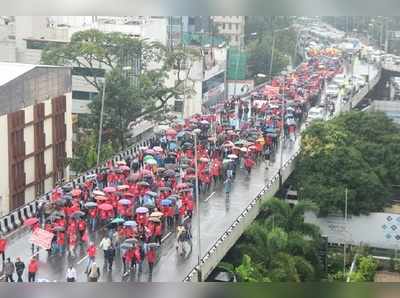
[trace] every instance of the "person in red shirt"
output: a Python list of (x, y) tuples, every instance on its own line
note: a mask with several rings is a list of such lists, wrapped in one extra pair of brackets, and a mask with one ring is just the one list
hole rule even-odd
[(91, 208), (88, 213), (89, 217), (89, 221), (90, 227), (92, 232), (94, 232), (96, 227), (97, 208)]
[(80, 240), (82, 240), (84, 234), (86, 229), (86, 223), (84, 219), (83, 221), (82, 217), (78, 222), (78, 228)]
[(216, 185), (218, 182), (221, 172), (221, 167), (219, 162), (217, 161), (219, 160), (214, 160), (211, 167), (211, 173), (213, 177), (214, 184)]
[(7, 242), (7, 241), (1, 234), (0, 237), (0, 253), (2, 256), (2, 261), (4, 265), (5, 259), (5, 253)]
[(132, 249), (128, 249), (123, 253), (122, 257), (123, 267), (123, 275), (128, 274), (128, 268), (130, 268), (132, 263), (133, 252)]
[(38, 270), (38, 263), (35, 257), (32, 257), (32, 258), (28, 266), (28, 282), (35, 282), (35, 278)]
[(156, 252), (154, 248), (155, 247), (151, 247), (148, 251), (146, 255), (148, 264), (149, 266), (149, 272), (150, 278), (152, 275), (154, 264), (156, 260)]
[(154, 234), (156, 242), (160, 244), (161, 245), (162, 228), (162, 224), (160, 223), (159, 223), (155, 225), (154, 230)]
[(250, 175), (252, 167), (254, 166), (255, 162), (248, 156), (247, 156), (244, 161), (244, 165), (248, 173), (248, 175)]
[(90, 267), (95, 260), (96, 252), (96, 247), (94, 243), (92, 242), (90, 242), (89, 247), (87, 249), (88, 261), (86, 269), (86, 272), (88, 272)]

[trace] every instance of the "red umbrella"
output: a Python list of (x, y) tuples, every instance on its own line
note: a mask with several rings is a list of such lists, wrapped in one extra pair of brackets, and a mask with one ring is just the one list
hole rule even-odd
[(123, 196), (126, 197), (135, 197), (135, 195), (129, 192), (125, 192), (124, 194), (123, 192)]
[(24, 221), (24, 225), (29, 226), (31, 226), (37, 223), (38, 223), (39, 219), (38, 221), (38, 218), (34, 217), (32, 218), (30, 218)]
[(149, 170), (142, 170), (142, 172), (141, 172), (144, 178), (145, 177), (149, 177), (153, 175), (153, 173)]
[(171, 129), (167, 129), (166, 131), (166, 135), (173, 136), (175, 136), (177, 133), (175, 129), (169, 128)]
[(153, 155), (157, 152), (155, 150), (151, 149), (147, 149), (146, 151), (145, 149), (145, 154), (152, 155)]
[(97, 207), (101, 210), (106, 211), (110, 211), (114, 208), (113, 207), (112, 205), (107, 203), (104, 203), (100, 205)]
[(176, 187), (177, 189), (186, 188), (188, 187), (187, 183), (178, 183)]
[(123, 165), (118, 168), (124, 171), (129, 171), (130, 169), (130, 167), (125, 165)]
[(73, 197), (76, 197), (81, 195), (82, 191), (79, 189), (73, 189), (71, 193)]
[(108, 198), (104, 196), (97, 196), (94, 198), (98, 201), (104, 201), (108, 200)]
[(105, 187), (103, 190), (103, 191), (108, 193), (112, 193), (116, 191), (116, 188), (114, 187)]

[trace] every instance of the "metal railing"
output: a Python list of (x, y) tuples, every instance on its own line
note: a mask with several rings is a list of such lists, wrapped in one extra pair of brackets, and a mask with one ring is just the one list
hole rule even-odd
[[(300, 152), (299, 148), (283, 165), (281, 169), (276, 172), (268, 181), (266, 185), (263, 188), (234, 221), (221, 236), (217, 238), (217, 239), (211, 247), (204, 255), (201, 259), (200, 266), (205, 266), (208, 259), (217, 253), (219, 248), (224, 241), (233, 234), (234, 230), (239, 228), (241, 223), (245, 221), (249, 216), (251, 211), (259, 204), (264, 196), (267, 192), (272, 190), (271, 196), (277, 192), (272, 189), (273, 185), (274, 186), (279, 188), (279, 172), (282, 172), (284, 170), (294, 162)], [(198, 271), (198, 266), (195, 266), (186, 276), (183, 281), (186, 282), (194, 281), (193, 279)], [(238, 238), (240, 237), (241, 233), (235, 236)], [(206, 264), (210, 267), (214, 267), (212, 265)], [(208, 273), (215, 268), (211, 268)], [(288, 178), (286, 177), (284, 181)]]

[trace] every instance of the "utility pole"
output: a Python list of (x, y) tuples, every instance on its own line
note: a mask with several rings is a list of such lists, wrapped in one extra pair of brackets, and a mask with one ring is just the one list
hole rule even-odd
[(106, 78), (104, 78), (103, 88), (102, 92), (101, 109), (100, 115), (99, 134), (98, 140), (97, 157), (97, 166), (99, 166), (100, 160), (101, 147), (102, 137), (103, 124), (104, 108), (105, 93), (106, 83)]
[(345, 227), (344, 240), (344, 244), (343, 261), (343, 272), (345, 276), (346, 270), (346, 250), (347, 226), (347, 210), (348, 194), (348, 190), (346, 187), (345, 192)]
[(199, 189), (198, 168), (198, 163), (197, 144), (197, 140), (198, 134), (197, 136), (198, 131), (194, 130), (196, 131), (193, 131), (194, 142), (194, 146), (195, 154), (194, 152), (195, 162), (195, 173), (196, 177), (195, 182), (196, 192), (195, 190), (196, 196), (196, 207), (197, 225), (198, 249), (197, 264), (198, 268), (197, 272), (198, 276), (198, 281), (200, 282), (202, 281), (201, 264), (201, 241), (200, 234), (201, 236), (200, 223), (200, 210)]
[(269, 68), (269, 80), (273, 81), (272, 80), (272, 71), (274, 56), (275, 39), (275, 31), (272, 31), (272, 43), (271, 54), (271, 58)]

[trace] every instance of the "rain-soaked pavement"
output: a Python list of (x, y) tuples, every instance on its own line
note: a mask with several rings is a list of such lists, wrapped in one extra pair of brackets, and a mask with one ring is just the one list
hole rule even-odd
[[(209, 250), (215, 241), (232, 223), (253, 198), (259, 193), (268, 179), (277, 173), (279, 166), (280, 160), (278, 156), (274, 162), (267, 171), (263, 162), (258, 163), (249, 177), (241, 169), (235, 180), (229, 200), (227, 201), (221, 185), (200, 197), (200, 215), (201, 253), (202, 257)], [(127, 281), (154, 281), (158, 282), (165, 281), (182, 281), (191, 270), (196, 266), (198, 255), (197, 219), (194, 215), (192, 228), (193, 238), (192, 250), (188, 247), (186, 256), (180, 256), (175, 249), (175, 236), (173, 232), (165, 234), (162, 245), (158, 251), (158, 259), (151, 279), (148, 273), (148, 268), (145, 260), (142, 273), (134, 272), (122, 277), (122, 265), (120, 255), (116, 256), (112, 272), (102, 271), (100, 281), (112, 281), (116, 282)], [(59, 281), (65, 281), (65, 275), (68, 264), (73, 263), (78, 273), (78, 281), (88, 281), (85, 272), (87, 261), (85, 248), (77, 248), (77, 258), (71, 259), (66, 256), (57, 256), (47, 257), (47, 252), (42, 250), (38, 251), (39, 261), (39, 270), (37, 276), (37, 280)], [(13, 257), (13, 262), (18, 255), (26, 264), (32, 254), (29, 241), (30, 233), (25, 233), (16, 241), (11, 241), (6, 252)], [(283, 162), (289, 159), (299, 146), (299, 137), (295, 144), (290, 144), (285, 147), (283, 153)], [(354, 74), (366, 73), (366, 65), (356, 64), (354, 70)], [(98, 265), (103, 266), (103, 252), (98, 248), (96, 259)], [(104, 230), (100, 230), (92, 236), (97, 244), (101, 240)], [(371, 67), (371, 77), (376, 74), (376, 69)]]

